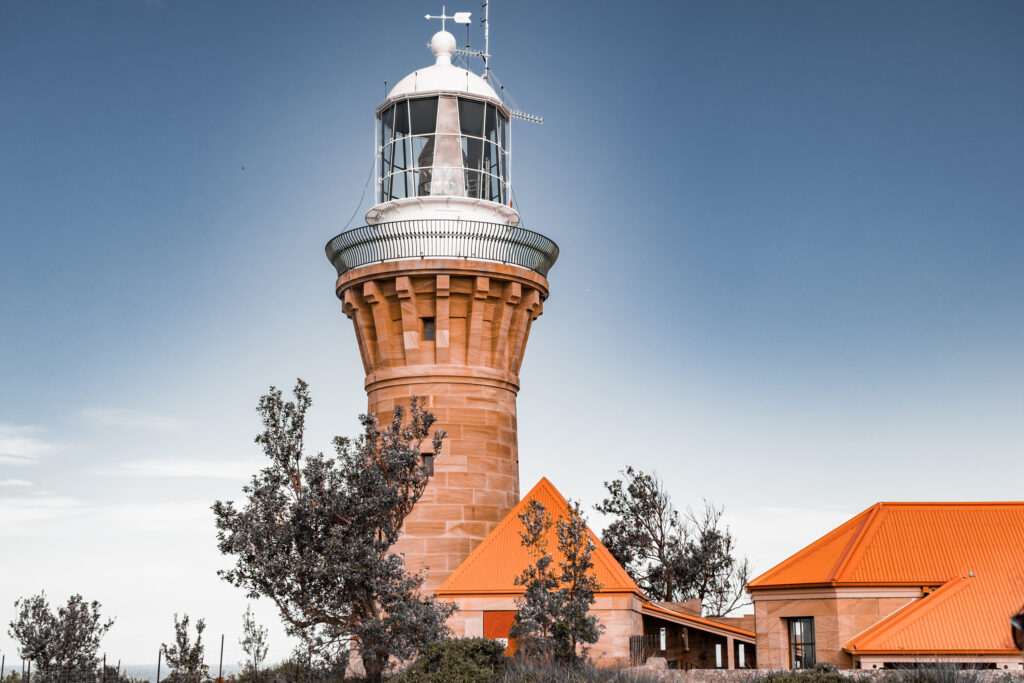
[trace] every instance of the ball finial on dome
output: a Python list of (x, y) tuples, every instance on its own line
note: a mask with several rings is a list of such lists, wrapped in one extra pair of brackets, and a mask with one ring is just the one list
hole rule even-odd
[(454, 52), (457, 44), (454, 36), (448, 32), (443, 30), (434, 34), (431, 40), (430, 45), (432, 51), (437, 59), (437, 64), (450, 64), (451, 56)]

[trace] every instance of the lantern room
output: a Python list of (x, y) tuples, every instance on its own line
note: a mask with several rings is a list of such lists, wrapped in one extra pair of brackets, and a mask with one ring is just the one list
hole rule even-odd
[(433, 36), (430, 45), (436, 59), (435, 64), (408, 75), (393, 88), (376, 112), (377, 128), (375, 144), (378, 156), (376, 204), (367, 214), (368, 223), (420, 218), (453, 217), (450, 212), (457, 210), (463, 218), (517, 225), (519, 216), (511, 207), (508, 142), (509, 110), (485, 79), (450, 63), (456, 48), (455, 36), (443, 30)]

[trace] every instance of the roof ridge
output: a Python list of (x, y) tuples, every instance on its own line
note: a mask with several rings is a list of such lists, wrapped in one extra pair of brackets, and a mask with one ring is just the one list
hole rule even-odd
[(865, 539), (873, 536), (879, 526), (876, 522), (881, 520), (883, 511), (883, 503), (879, 502), (867, 509), (868, 514), (850, 540), (828, 578), (834, 583), (851, 562), (856, 553), (862, 553), (866, 543)]
[(811, 551), (821, 547), (828, 539), (848, 533), (851, 528), (859, 528), (864, 522), (856, 523), (858, 519), (868, 514), (876, 506), (872, 506), (859, 512), (849, 519), (829, 531), (819, 538), (811, 542), (793, 553), (783, 561), (751, 580), (747, 585), (757, 588), (796, 564), (806, 559)]
[[(515, 519), (528, 504), (530, 500), (545, 500), (550, 503), (548, 512), (560, 520), (570, 508), (568, 500), (561, 493), (546, 477), (542, 477), (516, 504), (479, 544), (469, 554), (435, 591), (439, 595), (473, 592), (492, 592), (491, 590), (475, 589), (459, 586), (460, 582), (478, 583), (479, 578), (474, 578), (474, 568), (493, 546), (497, 548), (494, 552), (500, 553), (504, 542), (508, 542), (509, 534), (518, 533), (518, 529), (508, 528), (516, 524)], [(595, 577), (600, 577), (603, 570), (605, 580), (598, 592), (632, 592), (646, 597), (632, 578), (604, 545), (588, 524), (586, 530), (595, 547), (591, 557)], [(507, 586), (505, 591), (522, 592)], [(554, 554), (550, 548), (549, 553)]]
[(960, 506), (964, 507), (969, 506), (1017, 506), (1024, 505), (1024, 501), (1002, 500), (1004, 501), (880, 501), (875, 505), (886, 506), (915, 506), (920, 507), (943, 506)]

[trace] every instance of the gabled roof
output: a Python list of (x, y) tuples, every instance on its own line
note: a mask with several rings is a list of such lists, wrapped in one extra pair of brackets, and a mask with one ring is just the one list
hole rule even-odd
[[(568, 502), (546, 478), (542, 478), (446, 580), (437, 591), (438, 596), (523, 594), (523, 587), (515, 585), (515, 577), (534, 561), (523, 546), (519, 532), (524, 528), (518, 515), (525, 511), (530, 499), (535, 499), (544, 505), (555, 521), (568, 514)], [(599, 593), (634, 593), (643, 597), (639, 588), (593, 532), (588, 527), (587, 531), (596, 547), (592, 555), (595, 575), (601, 586)], [(565, 558), (557, 550), (558, 542), (554, 524), (548, 535), (548, 548), (556, 564)]]
[(970, 577), (956, 577), (922, 599), (914, 601), (857, 635), (844, 645), (844, 649), (856, 655), (881, 654), (952, 654), (963, 653), (1020, 656), (1012, 641), (1009, 618), (1024, 600), (1024, 577), (1019, 575), (1016, 582), (1007, 582), (997, 574), (985, 573)]
[(650, 602), (646, 602), (641, 605), (641, 610), (643, 614), (663, 619), (709, 632), (737, 636), (741, 641), (753, 644), (756, 639), (756, 633), (750, 630), (674, 610)]
[(1024, 603), (1024, 502), (975, 503), (878, 503), (749, 583), (750, 592), (776, 588), (866, 586), (915, 586), (931, 592), (924, 597), (913, 601), (851, 639), (843, 648), (854, 654), (1014, 654), (1008, 618)]
[(955, 577), (991, 572), (1002, 575), (1008, 572), (1022, 572), (1024, 552), (1024, 502), (941, 503), (882, 503), (874, 505), (749, 583), (749, 590), (806, 586), (940, 586)]

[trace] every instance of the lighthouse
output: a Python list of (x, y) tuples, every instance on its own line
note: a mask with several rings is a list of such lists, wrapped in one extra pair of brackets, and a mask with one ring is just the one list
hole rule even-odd
[(365, 373), (368, 410), (389, 423), (396, 405), (408, 405), (411, 396), (420, 396), (447, 436), (436, 459), (425, 443), (422, 463), (430, 478), (424, 493), (406, 520), (395, 550), (403, 555), (409, 570), (427, 570), (425, 590), (434, 591), (515, 506), (520, 497), (516, 408), (520, 369), (533, 322), (540, 316), (549, 291), (547, 273), (559, 255), (553, 240), (523, 227), (510, 198), (508, 131), (512, 113), (485, 78), (451, 64), (457, 40), (443, 28), (429, 42), (435, 61), (400, 80), (376, 109), (376, 204), (365, 214), (366, 225), (341, 233), (329, 241), (325, 251), (337, 274), (335, 289), (344, 313), (352, 321)]

